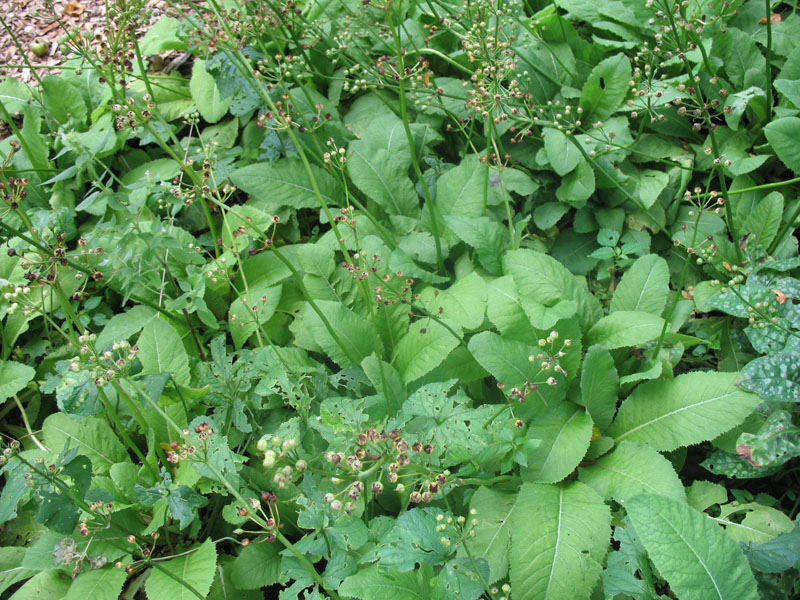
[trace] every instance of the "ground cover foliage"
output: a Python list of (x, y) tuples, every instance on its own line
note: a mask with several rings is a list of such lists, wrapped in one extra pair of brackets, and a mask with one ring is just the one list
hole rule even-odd
[[(463, 599), (748, 599), (797, 597), (800, 548), (798, 480), (800, 373), (797, 141), (800, 137), (800, 18), (791, 2), (690, 0), (430, 1), (180, 2), (142, 38), (134, 34), (147, 16), (137, 0), (108, 2), (109, 30), (63, 36), (74, 56), (59, 75), (40, 75), (30, 88), (8, 77), (0, 81), (2, 215), (0, 267), (2, 462), (0, 593), (12, 598)], [(155, 58), (174, 50), (192, 53), (186, 72), (160, 73)]]

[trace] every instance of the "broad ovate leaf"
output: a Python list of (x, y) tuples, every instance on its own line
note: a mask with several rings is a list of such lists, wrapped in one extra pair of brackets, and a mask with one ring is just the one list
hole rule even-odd
[(149, 374), (170, 373), (177, 382), (183, 385), (188, 385), (191, 379), (189, 365), (189, 358), (180, 336), (176, 329), (165, 318), (158, 318), (151, 321), (146, 325), (138, 339), (138, 345), (140, 349), (138, 357), (142, 364), (142, 374)]
[(683, 486), (671, 462), (661, 454), (651, 448), (623, 440), (611, 453), (601, 458), (592, 465), (580, 468), (579, 478), (607, 500), (615, 500), (621, 504), (642, 493), (659, 494), (684, 502), (686, 498)]
[(660, 316), (666, 303), (669, 290), (669, 271), (666, 261), (658, 255), (649, 254), (639, 258), (632, 264), (622, 277), (611, 301), (610, 312), (625, 311), (640, 311)]
[(489, 574), (488, 583), (493, 583), (506, 576), (508, 569), (508, 551), (511, 541), (511, 517), (516, 505), (516, 496), (493, 490), (487, 487), (479, 487), (470, 501), (470, 511), (474, 513), (478, 523), (475, 528), (475, 534), (464, 541), (474, 558), (481, 558), (487, 561), (489, 568)]
[(512, 540), (510, 556), (510, 580), (515, 600), (583, 600), (589, 598), (602, 572), (602, 563), (609, 546), (611, 515), (608, 507), (592, 489), (579, 481), (567, 484), (557, 485), (522, 483), (511, 519)]
[(685, 446), (710, 440), (740, 424), (762, 400), (758, 396), (740, 390), (736, 385), (737, 373), (693, 372), (668, 380), (655, 380), (640, 385), (622, 404), (615, 420), (607, 433), (618, 442), (625, 439), (649, 446), (660, 451), (669, 451)]
[(619, 390), (619, 377), (610, 352), (602, 346), (597, 345), (589, 347), (582, 363), (580, 382), (581, 395), (579, 401), (586, 408), (596, 427), (602, 431), (606, 429), (611, 423), (615, 413)]
[[(172, 600), (185, 600), (196, 599), (198, 592), (203, 598), (209, 592), (216, 571), (217, 555), (216, 546), (209, 537), (192, 551), (163, 562), (158, 563), (161, 569), (154, 568), (146, 582), (145, 589), (149, 598), (168, 598)], [(193, 591), (179, 581), (184, 581), (192, 587)]]
[(637, 533), (658, 571), (669, 583), (676, 596), (684, 600), (758, 600), (759, 596), (755, 580), (742, 550), (713, 520), (692, 508), (687, 504), (665, 496), (648, 494), (635, 497), (626, 503), (627, 511)]
[(588, 344), (599, 345), (608, 349), (639, 345), (654, 340), (660, 335), (664, 325), (664, 320), (660, 317), (647, 312), (620, 310), (600, 319), (587, 333)]
[(550, 483), (561, 481), (574, 470), (588, 449), (592, 433), (592, 420), (583, 408), (570, 402), (561, 402), (551, 407), (548, 411), (534, 420), (527, 432), (528, 439), (542, 441), (538, 446), (527, 452), (527, 466), (521, 468), (521, 478), (526, 481)]
[(13, 361), (2, 361), (0, 364), (0, 403), (4, 401), (20, 391), (35, 377), (35, 371), (32, 367)]
[(792, 171), (796, 173), (800, 173), (800, 155), (797, 151), (797, 140), (800, 139), (800, 118), (792, 116), (773, 120), (764, 127), (764, 132), (768, 141), (780, 160)]

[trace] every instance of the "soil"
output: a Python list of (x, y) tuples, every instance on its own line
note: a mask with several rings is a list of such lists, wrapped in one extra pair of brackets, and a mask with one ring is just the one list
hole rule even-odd
[[(106, 28), (105, 8), (107, 0), (0, 0), (0, 75), (10, 75), (27, 83), (34, 79), (32, 69), (37, 69), (41, 75), (58, 72), (58, 67), (67, 57), (61, 53), (58, 41), (65, 36), (65, 31), (76, 27), (86, 35)], [(148, 0), (147, 7), (151, 11), (150, 24), (154, 23), (168, 8), (164, 0)]]

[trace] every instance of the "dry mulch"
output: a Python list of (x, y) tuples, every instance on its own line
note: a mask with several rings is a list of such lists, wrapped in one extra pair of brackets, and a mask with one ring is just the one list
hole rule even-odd
[[(57, 68), (67, 57), (61, 53), (58, 42), (65, 34), (64, 28), (70, 30), (75, 27), (87, 35), (106, 28), (105, 0), (0, 0), (0, 17), (5, 26), (0, 25), (0, 62), (3, 66), (0, 70), (0, 74), (13, 76), (25, 82), (33, 80), (32, 70), (27, 63), (34, 67), (46, 67), (46, 69), (37, 69), (40, 73), (57, 72)], [(147, 6), (152, 12), (151, 25), (165, 12), (167, 5), (163, 0), (148, 0)], [(32, 49), (41, 41), (46, 47), (46, 53), (39, 58)], [(19, 44), (19, 48), (14, 42), (14, 36)], [(6, 27), (13, 33), (12, 37)]]

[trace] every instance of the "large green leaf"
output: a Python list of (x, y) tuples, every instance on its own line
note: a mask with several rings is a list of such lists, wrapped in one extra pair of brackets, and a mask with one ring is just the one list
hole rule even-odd
[(97, 418), (87, 418), (77, 421), (62, 413), (55, 413), (46, 418), (42, 426), (44, 443), (54, 451), (60, 451), (66, 446), (77, 449), (79, 453), (85, 455), (91, 460), (93, 472), (97, 474), (106, 474), (113, 464), (128, 460), (127, 451), (116, 435), (104, 420)]
[(423, 319), (411, 324), (407, 332), (395, 346), (392, 364), (402, 375), (405, 383), (413, 382), (429, 372), (442, 363), (445, 359), (459, 344), (459, 340), (448, 330), (444, 326), (432, 319)]
[(666, 261), (658, 255), (649, 254), (637, 259), (629, 268), (622, 277), (611, 301), (610, 312), (625, 311), (640, 311), (659, 316), (663, 311), (669, 291), (669, 271)]
[(55, 569), (50, 569), (39, 573), (29, 580), (12, 595), (8, 600), (63, 600), (70, 586), (72, 580), (60, 571)]
[(639, 495), (626, 502), (628, 514), (652, 561), (680, 600), (755, 600), (759, 598), (755, 580), (740, 547), (708, 517), (694, 510), (685, 503), (661, 495)]
[(342, 367), (356, 365), (376, 350), (376, 334), (370, 322), (360, 317), (348, 309), (341, 302), (325, 301), (316, 301), (316, 305), (336, 335), (332, 335), (323, 321), (309, 303), (305, 305), (303, 311), (303, 324), (313, 338), (328, 355), (333, 360)]
[(161, 598), (173, 600), (196, 600), (198, 595), (174, 578), (178, 578), (190, 586), (203, 597), (208, 593), (215, 575), (217, 559), (216, 547), (211, 539), (207, 539), (193, 551), (164, 562), (160, 562), (159, 566), (168, 571), (170, 575), (154, 568), (147, 580), (145, 588), (149, 598)]
[(587, 351), (582, 365), (580, 382), (581, 392), (580, 402), (585, 406), (596, 427), (603, 431), (610, 425), (616, 411), (619, 388), (619, 378), (613, 360), (609, 351), (601, 346), (591, 346)]
[(574, 170), (579, 163), (584, 160), (578, 148), (564, 133), (557, 129), (548, 127), (544, 129), (542, 136), (543, 136), (545, 153), (550, 164), (555, 172), (562, 177)]
[(402, 165), (394, 161), (388, 150), (376, 149), (368, 154), (363, 153), (364, 148), (354, 144), (355, 150), (348, 156), (347, 167), (348, 173), (354, 184), (365, 194), (389, 214), (413, 217), (419, 213), (419, 199), (412, 183)]
[(515, 508), (516, 496), (496, 491), (486, 487), (479, 487), (470, 501), (470, 512), (474, 511), (478, 524), (474, 527), (475, 534), (464, 541), (474, 558), (484, 558), (489, 564), (489, 574), (488, 583), (492, 583), (506, 576), (508, 569), (508, 552), (511, 541), (511, 516)]
[(477, 251), (481, 265), (493, 275), (500, 275), (502, 271), (501, 259), (503, 251), (508, 245), (508, 231), (501, 223), (490, 217), (486, 216), (471, 217), (456, 215), (450, 215), (444, 219), (448, 227), (459, 238)]
[(512, 275), (518, 291), (522, 298), (533, 300), (547, 307), (554, 307), (564, 301), (574, 301), (577, 305), (577, 316), (582, 329), (586, 332), (601, 316), (600, 303), (589, 291), (585, 283), (577, 278), (555, 259), (543, 253), (527, 249), (518, 249), (506, 253), (503, 258), (504, 273)]
[(124, 569), (108, 565), (101, 569), (91, 570), (81, 573), (73, 582), (64, 600), (107, 600), (119, 597), (124, 583), (127, 578), (127, 574)]
[[(233, 171), (230, 176), (233, 184), (254, 197), (257, 206), (266, 212), (274, 212), (282, 206), (297, 208), (308, 208), (321, 206), (305, 167), (300, 160), (288, 159), (281, 159), (273, 163), (254, 163)], [(311, 169), (323, 201), (330, 206), (340, 206), (340, 189), (333, 177), (320, 167), (311, 164)]]
[(538, 335), (536, 330), (550, 330), (558, 321), (572, 317), (576, 313), (577, 305), (573, 300), (560, 300), (551, 306), (547, 306), (528, 297), (521, 298), (513, 278), (507, 275), (487, 283), (488, 299), (487, 314), (490, 320), (505, 338), (518, 340), (530, 343), (536, 342)]
[(436, 206), (444, 218), (451, 216), (472, 216), (477, 217), (483, 214), (485, 210), (485, 185), (488, 167), (480, 162), (479, 158), (475, 155), (469, 155), (456, 167), (449, 170), (439, 177), (436, 184)]
[(800, 139), (800, 118), (796, 117), (784, 117), (772, 121), (763, 128), (768, 141), (779, 158), (788, 168), (796, 173), (800, 173), (800, 153), (797, 152), (797, 140)]
[(240, 349), (251, 335), (271, 318), (277, 308), (282, 292), (282, 286), (272, 286), (261, 284), (249, 287), (247, 291), (242, 293), (231, 305), (229, 311), (229, 319), (231, 336), (236, 348)]
[(139, 358), (142, 364), (142, 374), (155, 374), (169, 372), (177, 382), (183, 385), (188, 385), (191, 379), (188, 355), (178, 332), (166, 319), (161, 318), (150, 321), (143, 330), (137, 342), (140, 349)]
[(0, 595), (10, 587), (35, 575), (37, 571), (22, 567), (22, 562), (25, 556), (25, 549), (18, 547), (0, 547)]
[(469, 350), (481, 366), (489, 372), (497, 381), (509, 387), (522, 388), (525, 383), (537, 381), (537, 377), (541, 370), (539, 363), (530, 361), (529, 356), (537, 351), (538, 347), (514, 340), (505, 338), (493, 332), (485, 331), (472, 336), (468, 344)]
[(96, 341), (96, 346), (98, 350), (102, 352), (115, 342), (120, 342), (129, 338), (142, 330), (157, 313), (154, 309), (144, 305), (135, 305), (128, 311), (114, 315), (105, 325), (103, 329), (98, 335)]
[(686, 498), (683, 486), (671, 462), (651, 448), (623, 440), (614, 451), (589, 466), (580, 468), (579, 478), (607, 500), (613, 499), (622, 504), (631, 498), (642, 493), (659, 494), (685, 502)]
[(280, 547), (275, 544), (261, 543), (246, 546), (233, 563), (231, 578), (238, 589), (245, 590), (257, 589), (275, 584), (278, 580), (280, 575)]
[(743, 225), (738, 233), (742, 235), (749, 233), (754, 234), (759, 244), (764, 248), (768, 248), (777, 234), (783, 216), (784, 202), (783, 196), (779, 192), (774, 192), (769, 194), (759, 201), (747, 217)]
[(32, 367), (13, 361), (4, 361), (0, 363), (0, 403), (4, 401), (20, 391), (32, 380), (35, 375), (35, 371)]
[(468, 275), (460, 279), (448, 289), (436, 293), (433, 288), (426, 288), (421, 295), (422, 305), (427, 307), (429, 311), (436, 313), (441, 309), (441, 318), (450, 321), (467, 330), (475, 330), (483, 323), (486, 310), (487, 293), (485, 280), (474, 271)]
[(510, 559), (510, 579), (515, 600), (580, 600), (589, 598), (601, 574), (603, 559), (609, 547), (611, 513), (600, 496), (579, 481), (563, 485), (552, 485), (525, 483), (521, 486), (516, 505), (511, 516), (512, 540)]
[(376, 564), (367, 567), (348, 577), (342, 582), (339, 591), (340, 595), (347, 598), (356, 598), (360, 600), (428, 600), (428, 592), (424, 587), (415, 571), (401, 572), (395, 568), (386, 569)]
[(592, 345), (597, 344), (606, 348), (611, 349), (642, 344), (654, 340), (660, 335), (664, 325), (664, 320), (660, 317), (647, 312), (620, 310), (600, 319), (587, 333), (587, 342)]
[(62, 76), (48, 75), (42, 79), (42, 92), (44, 104), (50, 114), (61, 124), (65, 124), (72, 118), (82, 121), (86, 120), (87, 110), (85, 101), (77, 87)]
[(204, 60), (198, 59), (194, 61), (190, 83), (190, 91), (198, 111), (205, 121), (209, 123), (216, 123), (226, 114), (234, 96), (223, 99), (214, 78), (206, 69)]
[(741, 423), (761, 401), (756, 395), (742, 391), (736, 387), (737, 373), (693, 372), (668, 380), (659, 380), (647, 382), (639, 386), (622, 404), (617, 416), (607, 434), (619, 440), (628, 439), (661, 451), (669, 451), (688, 445), (710, 440)]
[(592, 421), (584, 409), (570, 402), (561, 402), (551, 407), (545, 414), (536, 418), (527, 431), (528, 439), (542, 441), (537, 447), (527, 451), (527, 465), (521, 468), (521, 478), (526, 481), (550, 483), (559, 482), (573, 471), (586, 453), (592, 436)]
[(631, 76), (630, 60), (621, 53), (605, 59), (594, 67), (581, 92), (580, 105), (583, 109), (582, 119), (586, 122), (592, 122), (606, 119), (618, 109), (628, 93)]

